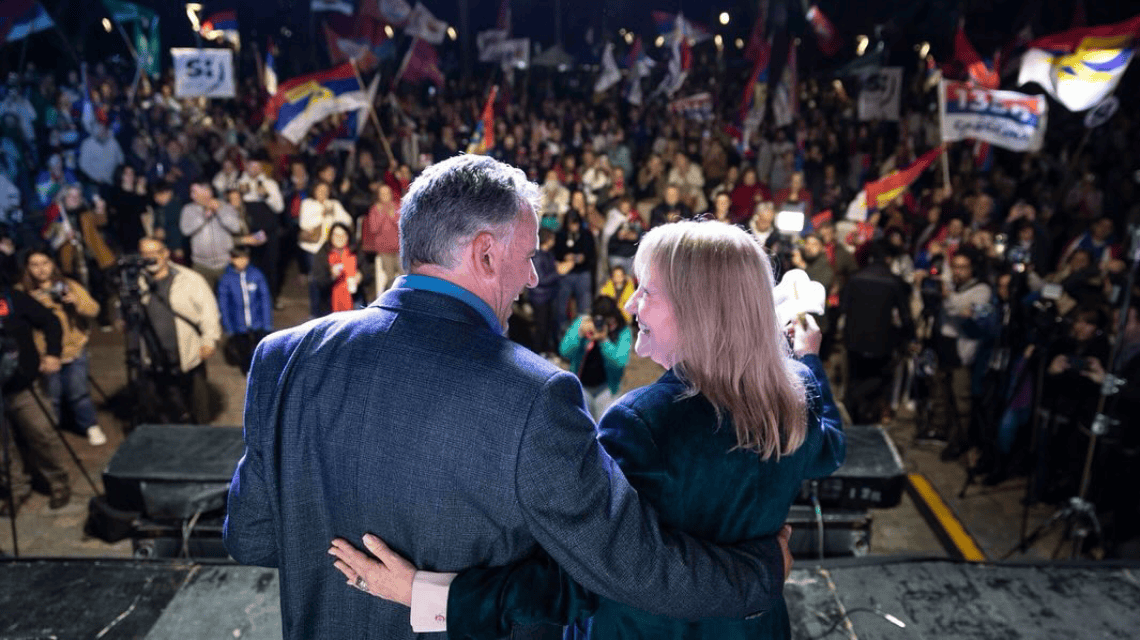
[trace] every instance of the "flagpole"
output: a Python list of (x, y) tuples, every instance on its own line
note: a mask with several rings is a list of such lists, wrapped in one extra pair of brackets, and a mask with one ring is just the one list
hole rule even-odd
[[(377, 129), (381, 142), (389, 160), (389, 165), (390, 169), (395, 169), (395, 157), (382, 127), (375, 109), (373, 96), (368, 102), (368, 108), (370, 117), (373, 124)], [(350, 58), (350, 64), (353, 70), (355, 76), (362, 90), (366, 89), (354, 59)]]

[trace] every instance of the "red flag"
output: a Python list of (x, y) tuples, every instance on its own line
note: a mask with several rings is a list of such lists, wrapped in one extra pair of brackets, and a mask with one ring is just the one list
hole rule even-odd
[(806, 18), (812, 27), (821, 51), (828, 57), (835, 55), (840, 49), (842, 45), (842, 40), (833, 24), (817, 5), (813, 5), (807, 11)]
[(413, 44), (409, 49), (394, 79), (393, 85), (402, 80), (410, 82), (416, 82), (425, 79), (440, 87), (445, 85), (444, 77), (438, 66), (439, 60), (437, 52), (431, 44), (419, 38), (415, 38)]
[(761, 0), (758, 7), (758, 15), (751, 32), (749, 38), (744, 54), (745, 58), (754, 63), (758, 62), (767, 52), (768, 40), (765, 35), (766, 29), (766, 21), (768, 10), (768, 0)]
[(881, 209), (888, 204), (918, 178), (942, 152), (942, 146), (931, 149), (908, 166), (900, 170), (895, 171), (884, 177), (865, 185), (865, 195), (868, 209)]
[(969, 81), (987, 89), (998, 89), (1000, 84), (1000, 76), (988, 67), (969, 41), (962, 26), (960, 25), (955, 38), (955, 50), (954, 59), (966, 69)]

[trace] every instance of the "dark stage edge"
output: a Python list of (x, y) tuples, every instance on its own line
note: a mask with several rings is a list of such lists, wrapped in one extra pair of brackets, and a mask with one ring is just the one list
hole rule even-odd
[[(1072, 640), (1088, 638), (1129, 639), (1140, 637), (1140, 564), (974, 564), (948, 560), (861, 558), (798, 565), (785, 588), (794, 638), (801, 640), (819, 638), (981, 640)], [(0, 560), (0, 639), (81, 638), (167, 640), (194, 638), (278, 639), (281, 635), (277, 574), (274, 570), (225, 564), (189, 564), (153, 561)], [(906, 625), (905, 629), (888, 621), (883, 614), (891, 615)], [(832, 633), (822, 636), (846, 613), (846, 617)]]
[[(847, 611), (847, 619), (825, 638), (977, 640), (1027, 640), (1140, 639), (1140, 563), (1117, 564), (1067, 563), (1039, 564), (989, 564), (944, 560), (862, 559), (836, 560), (794, 570), (785, 588), (794, 638), (801, 640), (820, 638)], [(880, 614), (889, 614), (906, 625), (904, 629)]]

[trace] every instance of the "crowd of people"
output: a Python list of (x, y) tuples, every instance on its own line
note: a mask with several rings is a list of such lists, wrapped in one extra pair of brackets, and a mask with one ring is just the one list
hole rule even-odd
[[(1127, 276), (1125, 231), (1136, 218), (1135, 144), (1140, 132), (1126, 109), (1091, 134), (1079, 155), (1068, 144), (1077, 125), (1056, 117), (1043, 153), (1015, 154), (995, 149), (992, 169), (976, 162), (971, 145), (952, 146), (944, 157), (948, 184), (932, 169), (899, 198), (861, 220), (847, 219), (848, 205), (866, 182), (907, 164), (939, 142), (935, 93), (910, 85), (900, 122), (861, 122), (842, 84), (808, 78), (799, 84), (801, 112), (788, 127), (765, 123), (744, 146), (726, 132), (737, 107), (727, 99), (705, 120), (670, 111), (661, 100), (634, 107), (614, 92), (594, 99), (574, 89), (573, 72), (501, 91), (489, 156), (522, 169), (539, 188), (540, 244), (534, 260), (539, 279), (515, 304), (509, 336), (579, 375), (598, 416), (618, 394), (637, 324), (624, 306), (634, 290), (633, 261), (640, 239), (650, 230), (678, 220), (701, 219), (744, 227), (770, 251), (780, 272), (799, 267), (828, 290), (823, 351), (854, 423), (878, 423), (913, 401), (922, 439), (944, 442), (943, 457), (951, 461), (976, 448), (990, 483), (1031, 471), (1036, 479), (1033, 499), (1059, 500), (1073, 493), (1080, 469), (1075, 455), (1097, 408), (1090, 402), (1106, 372), (1137, 367), (1134, 337), (1113, 312)], [(0, 220), (5, 282), (33, 299), (12, 298), (11, 309), (45, 304), (61, 327), (61, 340), (27, 316), (46, 339), (19, 345), (22, 369), (36, 363), (54, 407), (95, 446), (106, 441), (87, 396), (85, 340), (90, 326), (122, 331), (121, 257), (138, 254), (147, 262), (138, 290), (156, 341), (145, 357), (158, 387), (175, 390), (170, 420), (206, 422), (204, 362), (218, 349), (245, 372), (256, 342), (273, 329), (286, 285), (302, 288), (311, 318), (364, 306), (400, 276), (399, 207), (413, 178), (431, 164), (465, 151), (485, 99), (482, 81), (453, 80), (436, 95), (405, 84), (376, 100), (385, 137), (370, 125), (350, 152), (322, 145), (337, 119), (319, 125), (301, 145), (293, 145), (264, 124), (263, 93), (252, 79), (242, 84), (237, 100), (208, 102), (174, 98), (170, 81), (142, 85), (128, 100), (127, 82), (98, 65), (60, 75), (30, 69), (9, 76), (0, 108)], [(1121, 428), (1104, 469), (1134, 468), (1135, 435)], [(1136, 534), (1135, 500), (1106, 494), (1123, 532)], [(18, 375), (5, 384), (5, 407), (18, 407), (26, 378)], [(801, 231), (779, 224), (787, 212), (803, 214)], [(694, 72), (691, 89), (713, 81)], [(32, 456), (43, 461), (56, 455), (45, 449)]]

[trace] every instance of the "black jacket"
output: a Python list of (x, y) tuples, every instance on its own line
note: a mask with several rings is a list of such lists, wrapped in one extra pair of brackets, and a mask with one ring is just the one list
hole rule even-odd
[(0, 348), (5, 352), (13, 348), (18, 351), (18, 365), (13, 375), (3, 385), (3, 394), (15, 393), (30, 388), (39, 375), (40, 357), (33, 339), (33, 329), (40, 329), (45, 337), (47, 355), (60, 357), (62, 345), (62, 328), (57, 317), (48, 309), (23, 292), (8, 287), (0, 296), (0, 344)]
[[(844, 288), (841, 301), (841, 309), (845, 316), (845, 340), (848, 349), (868, 357), (883, 357), (889, 355), (905, 342), (913, 339), (915, 330), (909, 304), (910, 288), (902, 279), (892, 273), (887, 265), (875, 263), (855, 273)], [(896, 326), (896, 313), (900, 326)]]

